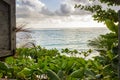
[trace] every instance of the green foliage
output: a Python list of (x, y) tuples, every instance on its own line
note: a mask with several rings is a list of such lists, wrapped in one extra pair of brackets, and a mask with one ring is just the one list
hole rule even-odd
[(119, 0), (98, 0), (102, 3), (106, 3), (108, 5), (112, 5), (110, 6), (116, 5), (120, 5), (120, 4)]
[(23, 79), (29, 76), (31, 72), (31, 70), (25, 67), (24, 69), (17, 73), (17, 75), (19, 78), (23, 78)]
[[(75, 5), (75, 7), (83, 9), (89, 11), (93, 13), (94, 20), (96, 20), (99, 22), (105, 22), (106, 25), (111, 32), (104, 35), (100, 35), (99, 37), (94, 39), (95, 40), (90, 40), (88, 45), (93, 46), (99, 53), (99, 55), (94, 57), (92, 58), (94, 59), (85, 59), (92, 54), (92, 50), (90, 49), (91, 50), (81, 52), (76, 50), (69, 50), (68, 48), (64, 49), (61, 50), (61, 54), (57, 49), (50, 49), (50, 50), (43, 48), (39, 46), (35, 46), (31, 48), (20, 48), (16, 50), (16, 52), (15, 56), (6, 58), (5, 62), (0, 62), (0, 78), (4, 78), (6, 76), (9, 78), (13, 78), (19, 80), (118, 80), (118, 73), (117, 69), (118, 65), (118, 52), (117, 54), (118, 47), (117, 49), (118, 41), (118, 34), (117, 30), (118, 28), (118, 24), (114, 24), (119, 21), (118, 20), (117, 15), (118, 15), (117, 12), (111, 9), (103, 10), (101, 6), (100, 5), (86, 6), (79, 5)], [(119, 5), (116, 3), (112, 1), (114, 0), (98, 0), (102, 3), (106, 3), (109, 5)], [(76, 55), (83, 55), (83, 57), (79, 57)]]
[(92, 46), (98, 50), (106, 50), (104, 51), (110, 50), (114, 47), (118, 45), (118, 38), (116, 34), (117, 33), (108, 33), (104, 35), (101, 35), (98, 37), (92, 40), (89, 40), (89, 44), (88, 45)]
[[(61, 55), (59, 55), (63, 53), (59, 53), (56, 49), (47, 50), (49, 49), (41, 48), (39, 45), (38, 47), (28, 48), (21, 48), (17, 49), (17, 53), (15, 57), (10, 57), (6, 58), (5, 62), (0, 62), (0, 77), (4, 78), (2, 77), (8, 76), (8, 78), (14, 78), (20, 80), (79, 80), (77, 79), (84, 80), (95, 80), (100, 79), (104, 80), (117, 79), (117, 74), (116, 65), (113, 64), (116, 64), (117, 56), (115, 56), (109, 49), (109, 53), (107, 50), (105, 55), (97, 56), (92, 59), (84, 59), (87, 57), (85, 57), (69, 56)], [(80, 52), (75, 50), (63, 49), (64, 53), (65, 53), (69, 55), (69, 51), (71, 56), (71, 53), (79, 55), (84, 54), (86, 54), (83, 56), (88, 56), (88, 54), (91, 54), (91, 50), (89, 50), (85, 52)], [(35, 55), (36, 57), (36, 58), (34, 57)]]
[[(80, 9), (88, 11), (92, 13), (93, 15), (93, 19), (99, 22), (104, 22), (106, 26), (110, 31), (111, 32), (104, 35), (101, 35), (98, 37), (92, 40), (89, 40), (89, 44), (88, 45), (93, 47), (99, 52), (99, 56), (94, 57), (94, 62), (90, 62), (92, 63), (92, 68), (90, 68), (90, 69), (99, 70), (94, 72), (97, 73), (95, 77), (94, 78), (94, 79), (111, 80), (118, 80), (117, 78), (118, 74), (117, 70), (118, 66), (118, 12), (115, 10), (109, 7), (110, 6), (114, 6), (115, 5), (119, 6), (120, 4), (119, 0), (97, 0), (101, 3), (104, 3), (108, 5), (108, 7), (105, 8), (107, 9), (102, 8), (104, 7), (99, 4), (100, 5), (90, 5), (92, 6), (86, 5), (77, 4), (76, 3), (75, 8), (80, 8)], [(93, 3), (96, 0), (92, 0)]]
[(51, 80), (60, 80), (59, 76), (54, 72), (53, 71), (48, 69), (47, 72), (47, 74), (50, 79)]
[[(75, 8), (79, 8), (83, 10), (85, 10), (92, 13), (93, 19), (96, 21), (105, 23), (106, 27), (111, 31), (116, 33), (117, 35), (118, 33), (118, 11), (117, 11), (110, 7), (113, 6), (118, 6), (119, 8), (120, 4), (120, 1), (118, 0), (88, 0), (94, 3), (94, 1), (99, 1), (101, 4), (91, 5), (76, 4), (75, 7)], [(106, 4), (107, 5), (105, 9), (102, 5), (101, 6), (102, 2), (104, 6)]]
[(81, 80), (84, 76), (84, 69), (82, 69), (84, 68), (77, 70), (72, 73), (71, 72), (71, 77), (76, 78), (81, 78)]
[(118, 34), (118, 25), (115, 25), (114, 22), (113, 22), (110, 20), (105, 20), (105, 25), (106, 23), (107, 28), (113, 32), (116, 32), (114, 33)]
[(115, 22), (118, 22), (118, 13), (114, 10), (110, 9), (112, 8), (107, 8), (106, 10), (102, 9), (102, 6), (100, 5), (86, 6), (84, 6), (80, 4), (77, 5), (76, 3), (75, 8), (79, 8), (90, 12), (93, 13), (93, 19), (99, 22), (105, 22), (106, 19), (109, 19)]
[[(118, 80), (118, 74), (117, 70), (118, 64), (118, 52), (117, 54), (118, 47), (117, 49), (118, 41), (118, 24), (115, 23), (118, 22), (117, 13), (117, 12), (111, 9), (103, 10), (101, 6), (97, 5), (89, 6), (76, 5), (75, 7), (80, 7), (78, 8), (84, 9), (93, 13), (93, 18), (99, 22), (105, 22), (106, 25), (111, 32), (104, 35), (100, 35), (99, 37), (94, 39), (95, 40), (90, 40), (88, 45), (93, 46), (99, 53), (99, 55), (94, 57), (91, 59), (87, 59), (88, 55), (89, 57), (91, 53), (92, 55), (92, 50), (84, 51), (81, 52), (76, 50), (71, 50), (67, 48), (66, 49), (62, 49), (60, 53), (57, 49), (51, 49), (49, 50), (45, 48), (39, 47), (41, 46), (36, 46), (29, 48), (20, 48), (16, 50), (16, 52), (15, 56), (6, 58), (5, 62), (0, 62), (0, 78), (4, 78), (6, 76), (9, 78), (13, 78), (19, 80)], [(76, 55), (83, 55), (83, 57), (79, 57)], [(107, 1), (105, 0), (99, 0), (102, 2)], [(110, 3), (106, 2), (104, 2), (110, 5), (112, 5)]]
[[(99, 53), (100, 56), (95, 57), (94, 59), (94, 63), (93, 63), (96, 67), (97, 70), (101, 70), (98, 72), (101, 74), (97, 74), (96, 77), (97, 78), (108, 80), (110, 79), (111, 80), (111, 79), (114, 80), (118, 80), (118, 70), (117, 72), (118, 68), (118, 33), (117, 35), (114, 29), (115, 28), (111, 28), (113, 27), (109, 25), (109, 24), (109, 20), (108, 23), (105, 24), (107, 24), (109, 28), (112, 32), (108, 33), (104, 35), (100, 35), (99, 37), (92, 40), (90, 40), (88, 45), (92, 46), (92, 47), (96, 48), (96, 49)], [(112, 23), (110, 23), (110, 24), (114, 24)]]
[(9, 68), (7, 64), (3, 62), (0, 62), (0, 66), (1, 64), (0, 69), (3, 70), (8, 70), (8, 68)]

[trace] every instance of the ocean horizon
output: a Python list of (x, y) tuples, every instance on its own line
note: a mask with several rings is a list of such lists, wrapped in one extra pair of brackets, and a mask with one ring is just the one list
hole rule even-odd
[[(48, 49), (52, 49), (55, 48), (59, 50), (66, 48), (71, 49), (76, 49), (80, 51), (85, 50), (91, 49), (93, 48), (87, 45), (88, 44), (88, 40), (91, 40), (97, 37), (102, 34), (105, 34), (110, 31), (105, 27), (92, 27), (88, 28), (84, 27), (86, 28), (50, 28), (34, 29), (30, 29), (31, 32), (30, 33), (22, 32), (18, 33), (17, 36), (17, 46), (25, 43), (26, 42), (34, 42), (36, 46), (37, 45), (41, 45), (39, 46), (44, 47)], [(27, 36), (29, 35), (30, 37)]]

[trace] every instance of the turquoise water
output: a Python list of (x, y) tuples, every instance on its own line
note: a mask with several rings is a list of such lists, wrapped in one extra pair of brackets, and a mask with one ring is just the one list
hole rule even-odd
[(73, 49), (82, 50), (90, 49), (91, 47), (87, 45), (88, 41), (89, 40), (90, 40), (97, 37), (98, 35), (107, 33), (108, 31), (108, 29), (104, 28), (77, 28), (73, 29), (75, 28), (67, 29), (61, 29), (55, 28), (57, 29), (45, 29), (35, 30), (31, 30), (31, 34), (30, 32), (31, 37), (27, 38), (23, 37), (25, 38), (20, 38), (24, 36), (20, 35), (20, 33), (17, 35), (18, 37), (17, 41), (18, 43), (23, 41), (27, 42), (25, 41), (35, 41), (33, 42), (37, 45), (39, 45), (48, 49), (56, 48), (60, 50), (60, 49), (65, 48)]

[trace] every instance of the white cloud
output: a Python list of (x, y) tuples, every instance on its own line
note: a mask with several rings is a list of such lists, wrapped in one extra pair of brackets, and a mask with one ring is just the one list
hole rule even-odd
[(40, 16), (42, 15), (38, 13), (42, 10), (42, 8), (46, 6), (38, 0), (18, 0), (17, 3), (17, 18), (26, 18), (33, 17), (31, 18), (35, 17), (35, 18), (39, 16)]
[[(94, 3), (88, 2), (88, 0), (62, 0), (62, 2), (58, 10), (58, 7), (57, 10), (53, 11), (48, 9), (46, 5), (47, 4), (42, 3), (41, 0), (17, 0), (17, 22), (22, 23), (26, 23), (28, 24), (27, 27), (34, 28), (41, 28), (58, 27), (83, 27), (87, 26), (85, 27), (93, 26), (91, 27), (100, 26), (105, 26), (102, 24), (98, 24), (98, 23), (93, 21), (91, 15), (91, 13), (83, 10), (77, 9), (74, 8), (75, 3), (81, 3), (85, 5), (85, 4), (90, 5)], [(79, 1), (81, 2), (78, 2)]]

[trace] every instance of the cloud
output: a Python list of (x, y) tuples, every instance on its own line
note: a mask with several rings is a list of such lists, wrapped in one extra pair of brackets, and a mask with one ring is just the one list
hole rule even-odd
[(17, 18), (28, 18), (33, 16), (34, 18), (36, 14), (36, 17), (41, 15), (38, 13), (46, 6), (38, 0), (17, 0), (17, 6), (16, 4), (17, 8), (17, 11), (16, 9), (17, 14)]
[(64, 3), (61, 4), (59, 9), (55, 11), (55, 14), (58, 16), (67, 16), (71, 15), (74, 11), (74, 7), (71, 6), (71, 5)]
[(64, 0), (60, 6), (60, 9), (58, 10), (56, 10), (56, 14), (60, 16), (64, 16), (77, 15), (90, 15), (91, 13), (87, 11), (78, 9), (79, 8), (74, 8), (75, 4), (80, 4), (78, 3), (87, 4), (91, 4), (86, 0)]
[[(68, 1), (68, 0), (63, 1), (61, 4), (59, 9), (55, 11), (54, 12), (48, 9), (44, 3), (43, 3), (39, 0), (17, 0), (17, 18), (35, 18), (33, 17), (37, 18), (42, 17), (43, 18), (47, 18), (49, 16), (63, 16), (78, 15), (85, 15), (90, 13), (87, 12), (79, 9), (75, 9), (74, 7), (75, 3), (73, 5), (73, 0)], [(82, 1), (85, 2), (84, 0)]]
[[(69, 22), (71, 25), (71, 22), (73, 27), (73, 23), (72, 22), (76, 23), (75, 22), (75, 21), (78, 22), (83, 21), (81, 22), (86, 22), (88, 19), (89, 21), (89, 19), (85, 17), (87, 15), (88, 15), (90, 14), (86, 12), (81, 10), (77, 9), (74, 8), (74, 4), (69, 2), (73, 1), (71, 0), (72, 1), (67, 0), (63, 0), (61, 4), (58, 6), (60, 6), (59, 9), (58, 9), (54, 11), (48, 9), (50, 8), (47, 8), (47, 6), (39, 0), (17, 0), (17, 22), (22, 23), (27, 23), (27, 27), (31, 27), (32, 28), (37, 27), (35, 28), (43, 27), (41, 28), (50, 27), (55, 27), (55, 26), (57, 27), (66, 26), (64, 25), (68, 26)], [(81, 15), (86, 15), (84, 16), (81, 17)], [(87, 19), (84, 19), (85, 18)]]
[(54, 11), (49, 9), (45, 3), (41, 2), (41, 0), (17, 0), (16, 4), (17, 8), (16, 7), (17, 11), (16, 9), (17, 15), (17, 22), (22, 23), (28, 23), (27, 27), (33, 27), (31, 26), (39, 28), (40, 27), (52, 27), (57, 26), (55, 27), (59, 26), (57, 27), (64, 26), (68, 26), (70, 22), (71, 25), (72, 23), (72, 25), (69, 26), (73, 26), (73, 25), (73, 23), (78, 24), (80, 25), (74, 25), (77, 26), (81, 26), (82, 22), (88, 22), (92, 20), (91, 13), (83, 10), (77, 9), (79, 8), (74, 8), (74, 6), (76, 3), (80, 3), (84, 5), (90, 5), (97, 4), (97, 1), (96, 3), (88, 2), (88, 0), (61, 0), (61, 4), (59, 4), (59, 8), (55, 8), (57, 9), (55, 10)]
[(61, 8), (60, 6), (61, 13), (66, 14), (72, 13), (72, 11), (74, 11), (72, 7), (67, 4), (61, 4)]
[(51, 11), (46, 7), (42, 7), (41, 11), (39, 12), (42, 14), (50, 16), (54, 16), (55, 14), (55, 13)]

